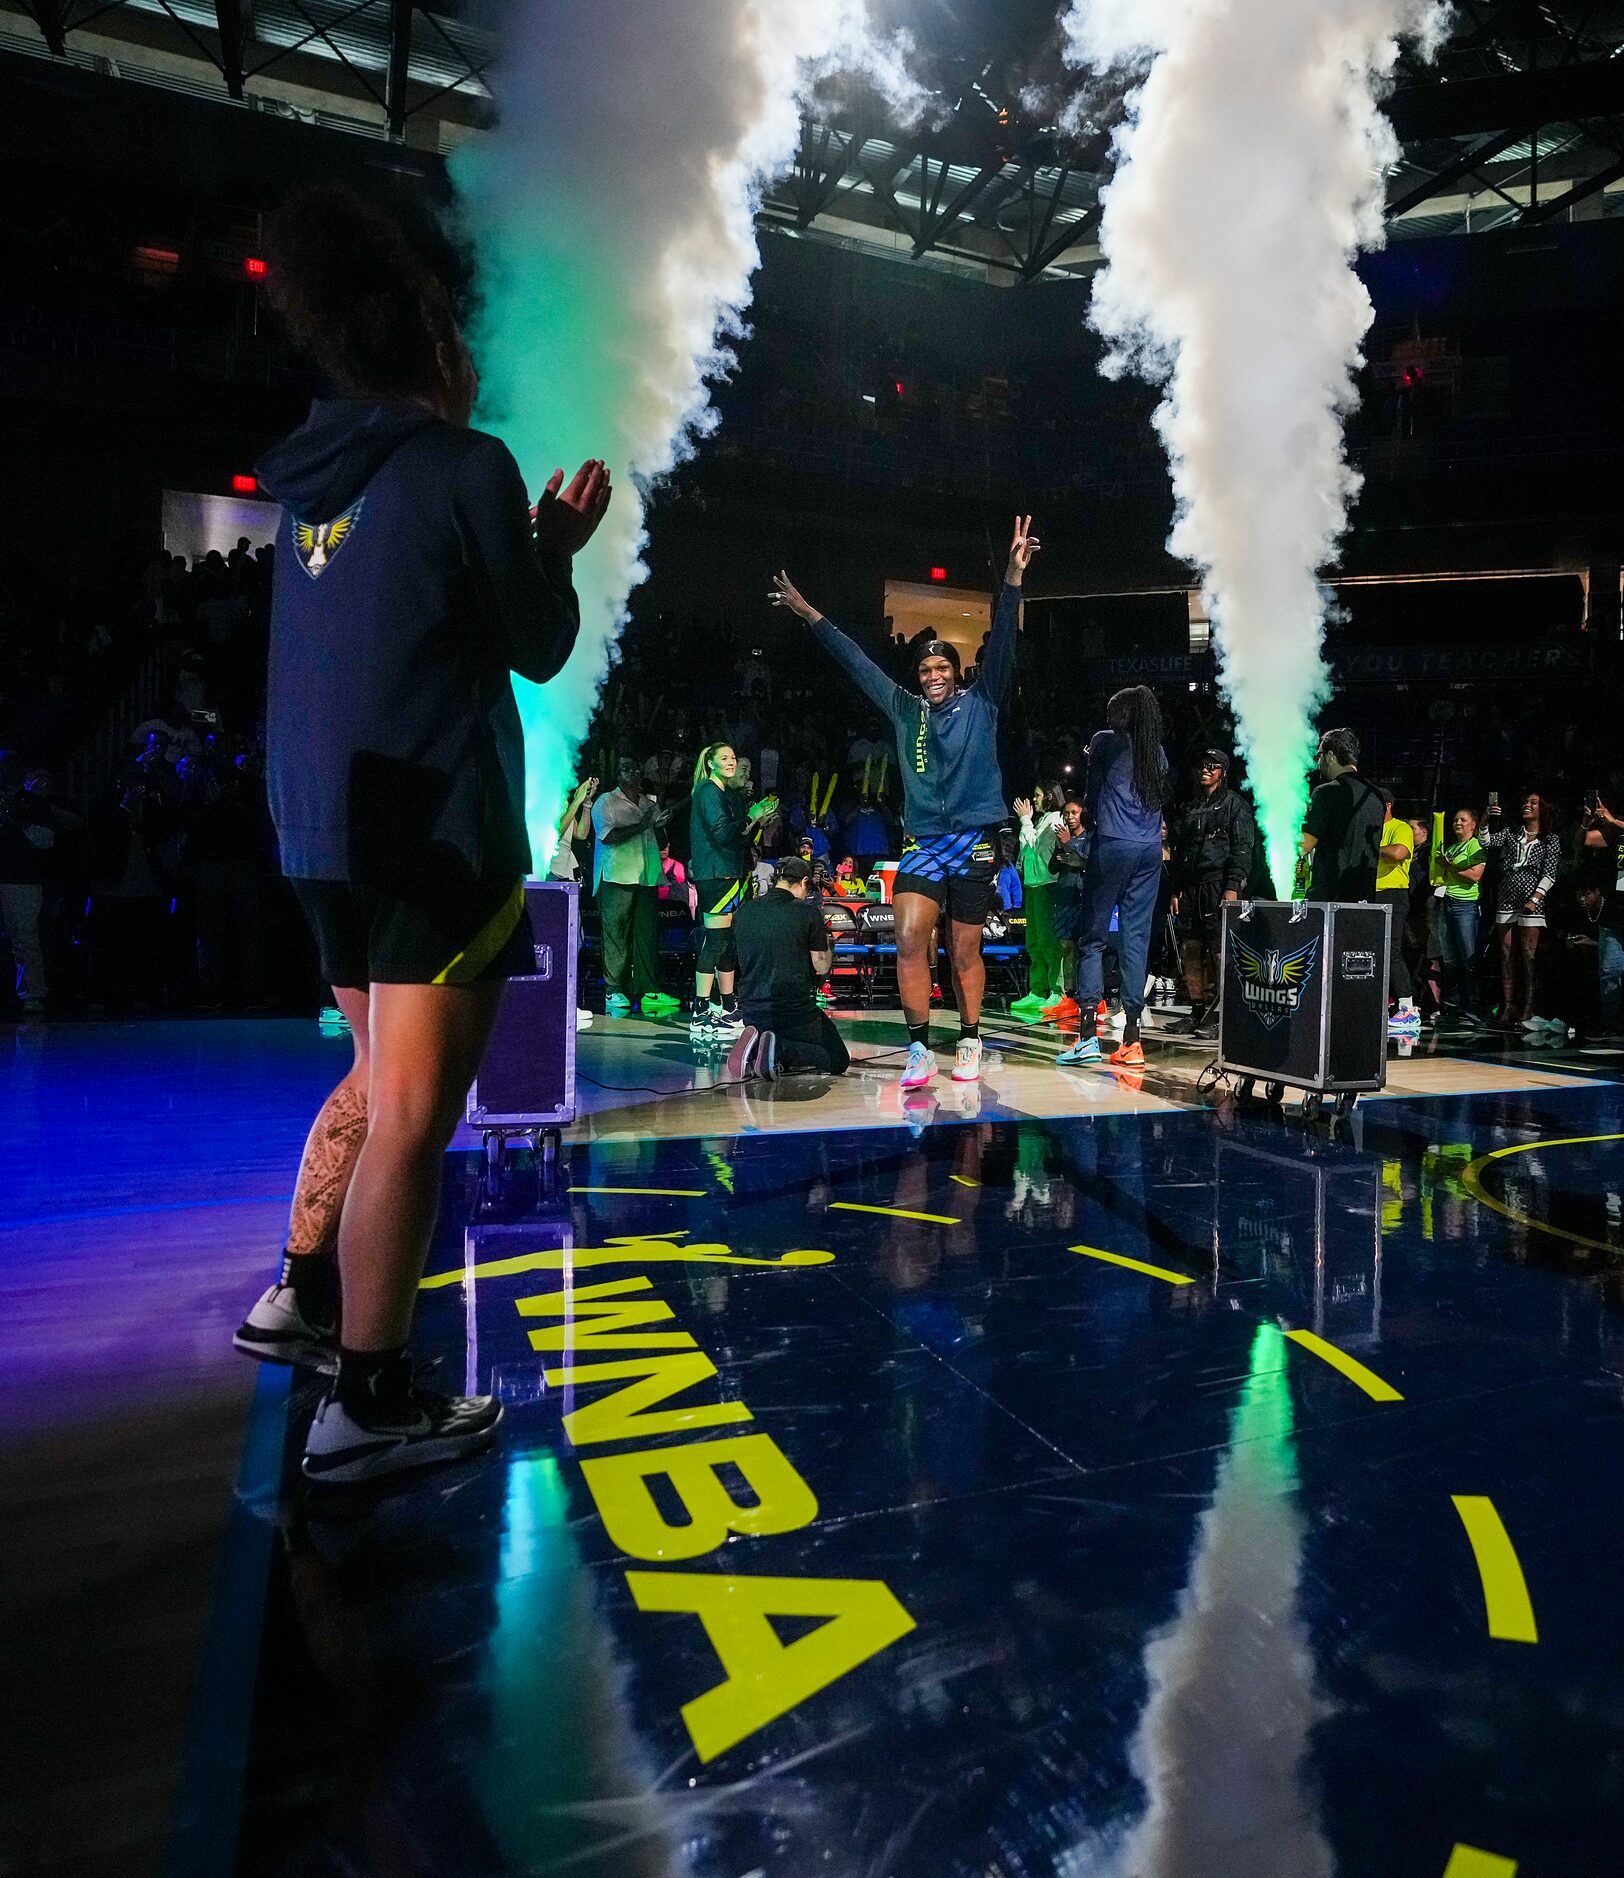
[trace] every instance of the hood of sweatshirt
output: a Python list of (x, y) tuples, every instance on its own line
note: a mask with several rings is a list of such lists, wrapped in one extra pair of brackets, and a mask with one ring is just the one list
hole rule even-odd
[(357, 497), (399, 446), (420, 431), (443, 421), (422, 409), (405, 404), (344, 398), (314, 401), (305, 424), (265, 454), (254, 470), (262, 489), (302, 520), (315, 522), (333, 519)]

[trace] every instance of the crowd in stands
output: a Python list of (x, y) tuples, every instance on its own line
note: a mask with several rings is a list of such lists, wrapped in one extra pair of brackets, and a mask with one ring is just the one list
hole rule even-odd
[(265, 792), (259, 734), (272, 550), (241, 539), (231, 551), (186, 559), (162, 552), (133, 580), (103, 584), (68, 566), (40, 570), (18, 559), (0, 579), (0, 913), (15, 970), (17, 1006), (24, 1015), (259, 1010), (309, 995), (309, 975), (288, 958), (288, 933), (295, 930), (280, 879)]
[[(263, 669), (272, 551), (246, 542), (192, 562), (161, 553), (136, 579), (105, 586), (67, 564), (39, 570), (17, 559), (0, 576), (0, 908), (18, 988), (14, 1013), (296, 1009), (315, 996), (314, 970), (279, 874), (262, 776)], [(1539, 839), (1550, 844), (1545, 926), (1514, 942), (1512, 1005), (1501, 984), (1502, 948), (1491, 913), (1508, 858), (1497, 843), (1486, 854), (1469, 998), (1456, 968), (1449, 1000), (1467, 1013), (1617, 1030), (1623, 915), (1618, 882), (1624, 771), (1596, 699), (1573, 699), (1545, 686), (1353, 695), (1337, 711), (1365, 728), (1367, 770), (1416, 830), (1407, 946), (1424, 1011), (1443, 1003), (1446, 918), (1437, 907), (1435, 810), (1451, 845), (1458, 809), (1483, 820), (1493, 791), (1508, 805), (1499, 825), (1515, 844), (1525, 786), (1538, 786)], [(664, 896), (692, 910), (686, 809), (697, 751), (720, 739), (733, 744), (751, 800), (776, 799), (753, 836), (763, 882), (776, 860), (795, 854), (860, 877), (900, 848), (897, 759), (881, 721), (792, 637), (712, 619), (645, 615), (631, 624), (582, 751), (582, 774), (612, 780), (627, 757), (663, 811)], [(1017, 801), (1044, 790), (1052, 818), (1083, 788), (1084, 755), (1105, 696), (1048, 683), (1042, 645), (1024, 637), (1002, 762), (1011, 797), (1011, 845), (1002, 898), (1016, 905), (1036, 863), (1019, 849)], [(1221, 700), (1207, 687), (1162, 689), (1172, 785), (1166, 901), (1178, 891), (1179, 814), (1197, 793), (1199, 754), (1232, 738)], [(99, 775), (87, 771), (82, 749), (145, 665), (162, 671), (161, 705), (124, 724)], [(575, 858), (588, 897), (594, 875), (589, 799), (574, 824)], [(876, 629), (870, 639), (907, 683), (907, 648)], [(1182, 979), (1183, 963), (1171, 947), (1154, 956), (1153, 973)], [(1268, 892), (1260, 852), (1252, 867), (1252, 891)]]

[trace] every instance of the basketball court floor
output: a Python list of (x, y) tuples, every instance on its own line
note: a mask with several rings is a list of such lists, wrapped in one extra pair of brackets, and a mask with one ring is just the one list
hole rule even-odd
[(386, 1493), (311, 1495), (295, 1467), (316, 1384), (234, 1356), (229, 1334), (275, 1260), (302, 1134), (347, 1050), (306, 1023), (79, 1026), (11, 1033), (0, 1061), (0, 1399), (10, 1747), (0, 1770), (0, 1867), (8, 1872), (638, 1878), (1614, 1878), (1624, 1867), (1624, 1052), (1431, 1036), (1390, 1061), (1389, 1088), (1336, 1127), (1226, 1100), (1202, 1078), (1212, 1050), (1150, 1040), (1143, 1074), (1055, 1070), (1050, 1036), (994, 1020), (984, 1084), (901, 1099), (896, 1014), (843, 1019), (859, 1061), (848, 1079), (728, 1089), (675, 1027), (600, 1019), (579, 1049), (581, 1120), (564, 1136), (569, 1195), (542, 1201), (523, 1168), (492, 1190), (472, 1136), (447, 1156), (444, 1212), (421, 1300), (420, 1343), (449, 1386), (495, 1390), (508, 1413), (489, 1455)]

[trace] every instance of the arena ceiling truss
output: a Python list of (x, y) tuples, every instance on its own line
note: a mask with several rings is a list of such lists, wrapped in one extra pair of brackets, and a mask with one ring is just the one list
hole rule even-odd
[[(842, 242), (1013, 283), (1087, 272), (1098, 260), (1096, 234), (1122, 88), (1108, 82), (1091, 89), (1079, 122), (1061, 128), (1063, 92), (1052, 9), (1033, 0), (996, 5), (936, 8), (929, 45), (927, 81), (936, 101), (924, 130), (901, 132), (874, 98), (832, 87), (805, 116), (796, 165), (765, 196), (763, 221), (793, 235)], [(401, 0), (0, 0), (0, 48), (66, 59), (268, 110), (442, 151), (489, 122), (493, 15), (483, 0), (442, 0), (433, 8)], [(1387, 182), (1392, 239), (1494, 230), (1624, 214), (1624, 0), (1457, 0), (1452, 34), (1431, 65), (1406, 57), (1389, 108), (1403, 151)]]

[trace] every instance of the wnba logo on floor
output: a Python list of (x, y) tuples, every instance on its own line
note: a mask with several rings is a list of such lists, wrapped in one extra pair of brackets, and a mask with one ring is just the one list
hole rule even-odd
[(1229, 937), (1230, 959), (1244, 1006), (1265, 1029), (1271, 1029), (1296, 1014), (1313, 980), (1318, 961), (1320, 941), (1318, 935), (1294, 950), (1253, 947), (1232, 932)]

